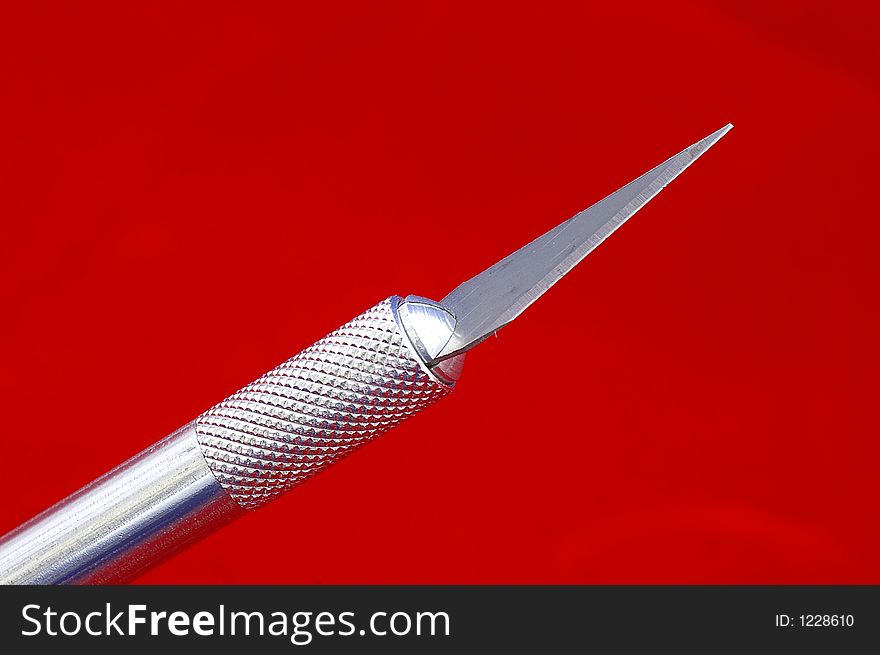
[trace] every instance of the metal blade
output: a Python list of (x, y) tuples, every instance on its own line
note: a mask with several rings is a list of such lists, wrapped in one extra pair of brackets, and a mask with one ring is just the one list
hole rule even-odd
[(513, 320), (583, 259), (616, 229), (640, 209), (726, 133), (733, 126), (728, 124), (567, 221), (559, 225), (481, 273), (461, 284), (439, 303), (456, 317), (454, 334), (433, 361), (439, 361), (469, 349)]

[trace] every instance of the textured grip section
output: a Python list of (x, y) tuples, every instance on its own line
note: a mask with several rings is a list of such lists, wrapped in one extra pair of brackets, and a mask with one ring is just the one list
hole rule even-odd
[(392, 314), (392, 299), (386, 299), (205, 412), (196, 421), (197, 437), (210, 468), (230, 496), (243, 507), (249, 509), (261, 506), (447, 394), (452, 388), (434, 381), (422, 369), (404, 341)]

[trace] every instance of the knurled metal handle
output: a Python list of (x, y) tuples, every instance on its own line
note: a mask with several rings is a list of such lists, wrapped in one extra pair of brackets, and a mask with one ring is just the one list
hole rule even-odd
[(436, 380), (423, 369), (396, 323), (393, 308), (399, 298), (389, 297), (211, 408), (195, 420), (198, 443), (211, 470), (230, 497), (246, 510), (261, 506), (448, 394), (453, 388)]

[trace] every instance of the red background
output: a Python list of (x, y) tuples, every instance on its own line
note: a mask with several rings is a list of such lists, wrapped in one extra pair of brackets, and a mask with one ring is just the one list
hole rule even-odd
[(378, 300), (395, 293), (441, 297), (459, 282), (729, 120), (737, 126), (727, 137), (518, 321), (471, 354), (460, 388), (450, 398), (269, 506), (241, 520), (144, 576), (142, 582), (379, 583), (880, 583), (876, 410), (878, 357), (876, 159), (880, 138), (875, 3), (696, 1), (669, 3), (362, 3), (127, 4), (19, 3), (0, 18), (0, 213), (2, 457), (0, 532), (12, 527), (144, 447)]

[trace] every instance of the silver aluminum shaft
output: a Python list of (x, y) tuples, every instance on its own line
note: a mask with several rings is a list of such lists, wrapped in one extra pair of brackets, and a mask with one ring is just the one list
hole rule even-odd
[[(439, 303), (415, 296), (387, 298), (221, 402), (184, 427), (0, 539), (0, 584), (108, 583), (124, 581), (246, 511), (260, 507), (451, 392), (460, 374), (465, 352), (515, 318), (731, 128), (727, 125), (458, 287)], [(387, 262), (387, 252), (376, 259)]]
[(198, 444), (193, 425), (189, 424), (32, 519), (4, 537), (0, 549), (0, 584), (116, 583), (126, 581), (157, 561), (218, 528), (244, 511), (226, 493), (206, 463)]
[[(419, 334), (426, 342), (450, 337), (444, 322), (421, 319), (417, 328), (397, 322), (403, 300), (395, 297), (378, 305), (279, 366), (190, 423), (0, 538), (0, 584), (114, 584), (128, 581), (163, 559), (277, 496), (451, 391), (454, 377), (429, 372), (407, 336)], [(452, 358), (442, 368), (453, 376), (460, 367), (461, 358)]]

